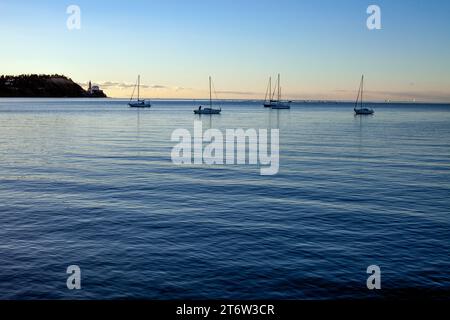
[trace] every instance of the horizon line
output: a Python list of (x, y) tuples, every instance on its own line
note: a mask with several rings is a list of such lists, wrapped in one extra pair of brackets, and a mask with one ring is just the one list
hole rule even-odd
[[(12, 99), (18, 100), (21, 99), (56, 99), (87, 100), (123, 100), (127, 101), (130, 99), (126, 97), (108, 97), (104, 98), (82, 97), (0, 97), (1, 100)], [(397, 100), (383, 101), (372, 100), (368, 100), (363, 103), (376, 104), (414, 104), (421, 105), (425, 104), (442, 105), (450, 105), (450, 100), (449, 102), (415, 101)], [(312, 104), (329, 103), (341, 104), (346, 103), (356, 103), (352, 100), (341, 100), (319, 99), (288, 99), (285, 101), (289, 101), (293, 103), (308, 103)], [(209, 98), (205, 97), (206, 98), (144, 98), (142, 99), (153, 101), (209, 101)], [(215, 101), (219, 101), (230, 102), (234, 101), (253, 102), (264, 102), (264, 99), (250, 99), (228, 98), (224, 98), (222, 99), (212, 99)]]

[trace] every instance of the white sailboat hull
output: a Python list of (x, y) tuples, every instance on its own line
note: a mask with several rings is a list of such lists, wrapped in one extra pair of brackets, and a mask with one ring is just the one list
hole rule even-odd
[(271, 100), (270, 102), (265, 102), (263, 105), (265, 106), (263, 107), (270, 108), (276, 105), (276, 101)]
[(147, 101), (143, 100), (139, 100), (141, 101), (134, 102), (130, 102), (129, 105), (132, 108), (149, 108), (151, 107), (151, 103)]
[(194, 110), (194, 113), (197, 114), (205, 114), (209, 115), (214, 114), (219, 114), (221, 113), (221, 109), (205, 108), (203, 109), (198, 109)]
[(277, 103), (271, 106), (272, 109), (290, 109), (291, 107), (289, 103), (280, 102), (278, 103)]
[(368, 108), (364, 108), (358, 109), (355, 108), (354, 110), (357, 115), (370, 115), (374, 114), (374, 110)]

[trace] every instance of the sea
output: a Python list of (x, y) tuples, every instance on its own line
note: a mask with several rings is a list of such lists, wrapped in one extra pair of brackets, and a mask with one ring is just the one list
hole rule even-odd
[[(374, 104), (375, 115), (355, 117), (352, 103), (293, 103), (291, 110), (263, 109), (261, 101), (220, 101), (222, 115), (196, 116), (192, 110), (204, 101), (186, 100), (154, 100), (152, 108), (139, 110), (129, 108), (125, 99), (0, 99), (0, 299), (12, 300), (53, 299), (155, 299), (239, 299), (322, 300), (345, 299), (407, 299), (413, 297), (448, 299), (450, 292), (450, 104)], [(201, 121), (204, 129), (279, 129), (280, 158), (278, 175), (261, 176), (259, 165), (175, 165), (170, 155), (174, 146), (171, 136), (175, 129), (193, 130), (195, 121)], [(369, 266), (378, 266), (381, 290), (371, 290), (367, 287)], [(69, 290), (68, 266), (78, 266), (80, 271), (80, 290)]]

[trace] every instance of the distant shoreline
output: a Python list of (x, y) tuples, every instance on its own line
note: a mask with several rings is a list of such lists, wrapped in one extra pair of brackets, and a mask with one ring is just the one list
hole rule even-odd
[[(60, 100), (67, 99), (84, 100), (88, 100), (95, 99), (93, 100), (124, 101), (128, 101), (130, 98), (104, 97), (91, 97), (87, 96), (75, 97), (20, 97), (17, 96), (13, 97), (8, 97), (0, 96), (0, 100), (15, 99), (13, 100), (28, 99), (40, 99), (44, 100), (46, 99), (50, 100), (51, 99)], [(414, 102), (404, 101), (392, 101), (388, 102), (378, 101), (367, 101), (366, 104), (385, 105), (450, 105), (450, 102), (434, 102), (418, 101)], [(293, 104), (319, 105), (324, 104), (354, 104), (354, 101), (346, 101), (342, 100), (338, 101), (328, 100), (320, 100), (316, 101), (308, 100), (291, 100)], [(209, 101), (208, 98), (195, 99), (191, 98), (155, 98), (147, 100), (160, 101), (164, 102), (177, 101), (200, 102)], [(262, 99), (259, 100), (255, 99), (216, 99), (216, 101), (225, 102), (247, 102), (262, 103), (265, 101)]]

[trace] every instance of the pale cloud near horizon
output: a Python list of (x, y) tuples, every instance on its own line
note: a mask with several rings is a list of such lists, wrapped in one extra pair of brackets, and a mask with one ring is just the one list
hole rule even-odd
[[(130, 88), (134, 88), (136, 84), (132, 83), (120, 82), (104, 81), (106, 82), (92, 82), (93, 85), (97, 85), (105, 89), (114, 87), (115, 88), (126, 89)], [(172, 89), (172, 87), (157, 84), (151, 85), (145, 84), (141, 84), (141, 88), (160, 89)], [(83, 82), (78, 84), (83, 87), (87, 87), (89, 82)], [(173, 89), (180, 90), (185, 88), (179, 87), (174, 87)]]
[[(105, 91), (108, 96), (115, 97), (125, 97), (131, 94), (131, 90), (137, 85), (134, 83), (121, 82), (109, 81), (92, 81), (92, 85), (98, 85), (100, 89)], [(141, 92), (143, 95), (154, 96), (152, 95), (158, 96), (161, 94), (164, 96), (169, 96), (173, 93), (177, 93), (191, 89), (178, 86), (173, 87), (159, 84), (141, 84)], [(89, 83), (88, 81), (84, 82), (78, 82), (78, 84), (84, 88), (87, 88)]]
[[(386, 91), (366, 90), (365, 95), (367, 101), (400, 101), (437, 102), (450, 103), (450, 92), (433, 90), (425, 91), (404, 91)], [(141, 84), (141, 95), (156, 98), (206, 98), (209, 93), (207, 90), (202, 90), (177, 86), (170, 86), (158, 84)], [(314, 91), (301, 93), (286, 93), (284, 98), (294, 100), (338, 100), (351, 101), (356, 98), (356, 90), (336, 89), (325, 92)], [(131, 83), (114, 81), (101, 81), (97, 82), (93, 81), (92, 84), (99, 85), (101, 89), (105, 91), (108, 96), (116, 98), (124, 98), (130, 95), (135, 84)], [(229, 99), (246, 96), (249, 99), (264, 99), (264, 92), (229, 90), (220, 90), (215, 92), (219, 98)], [(87, 88), (89, 82), (78, 82), (82, 87)], [(415, 87), (414, 83), (410, 83), (411, 90)]]
[(243, 91), (231, 91), (221, 90), (216, 92), (217, 94), (232, 95), (238, 95), (243, 96), (241, 95), (248, 96), (256, 95), (260, 95), (262, 94), (257, 92)]

